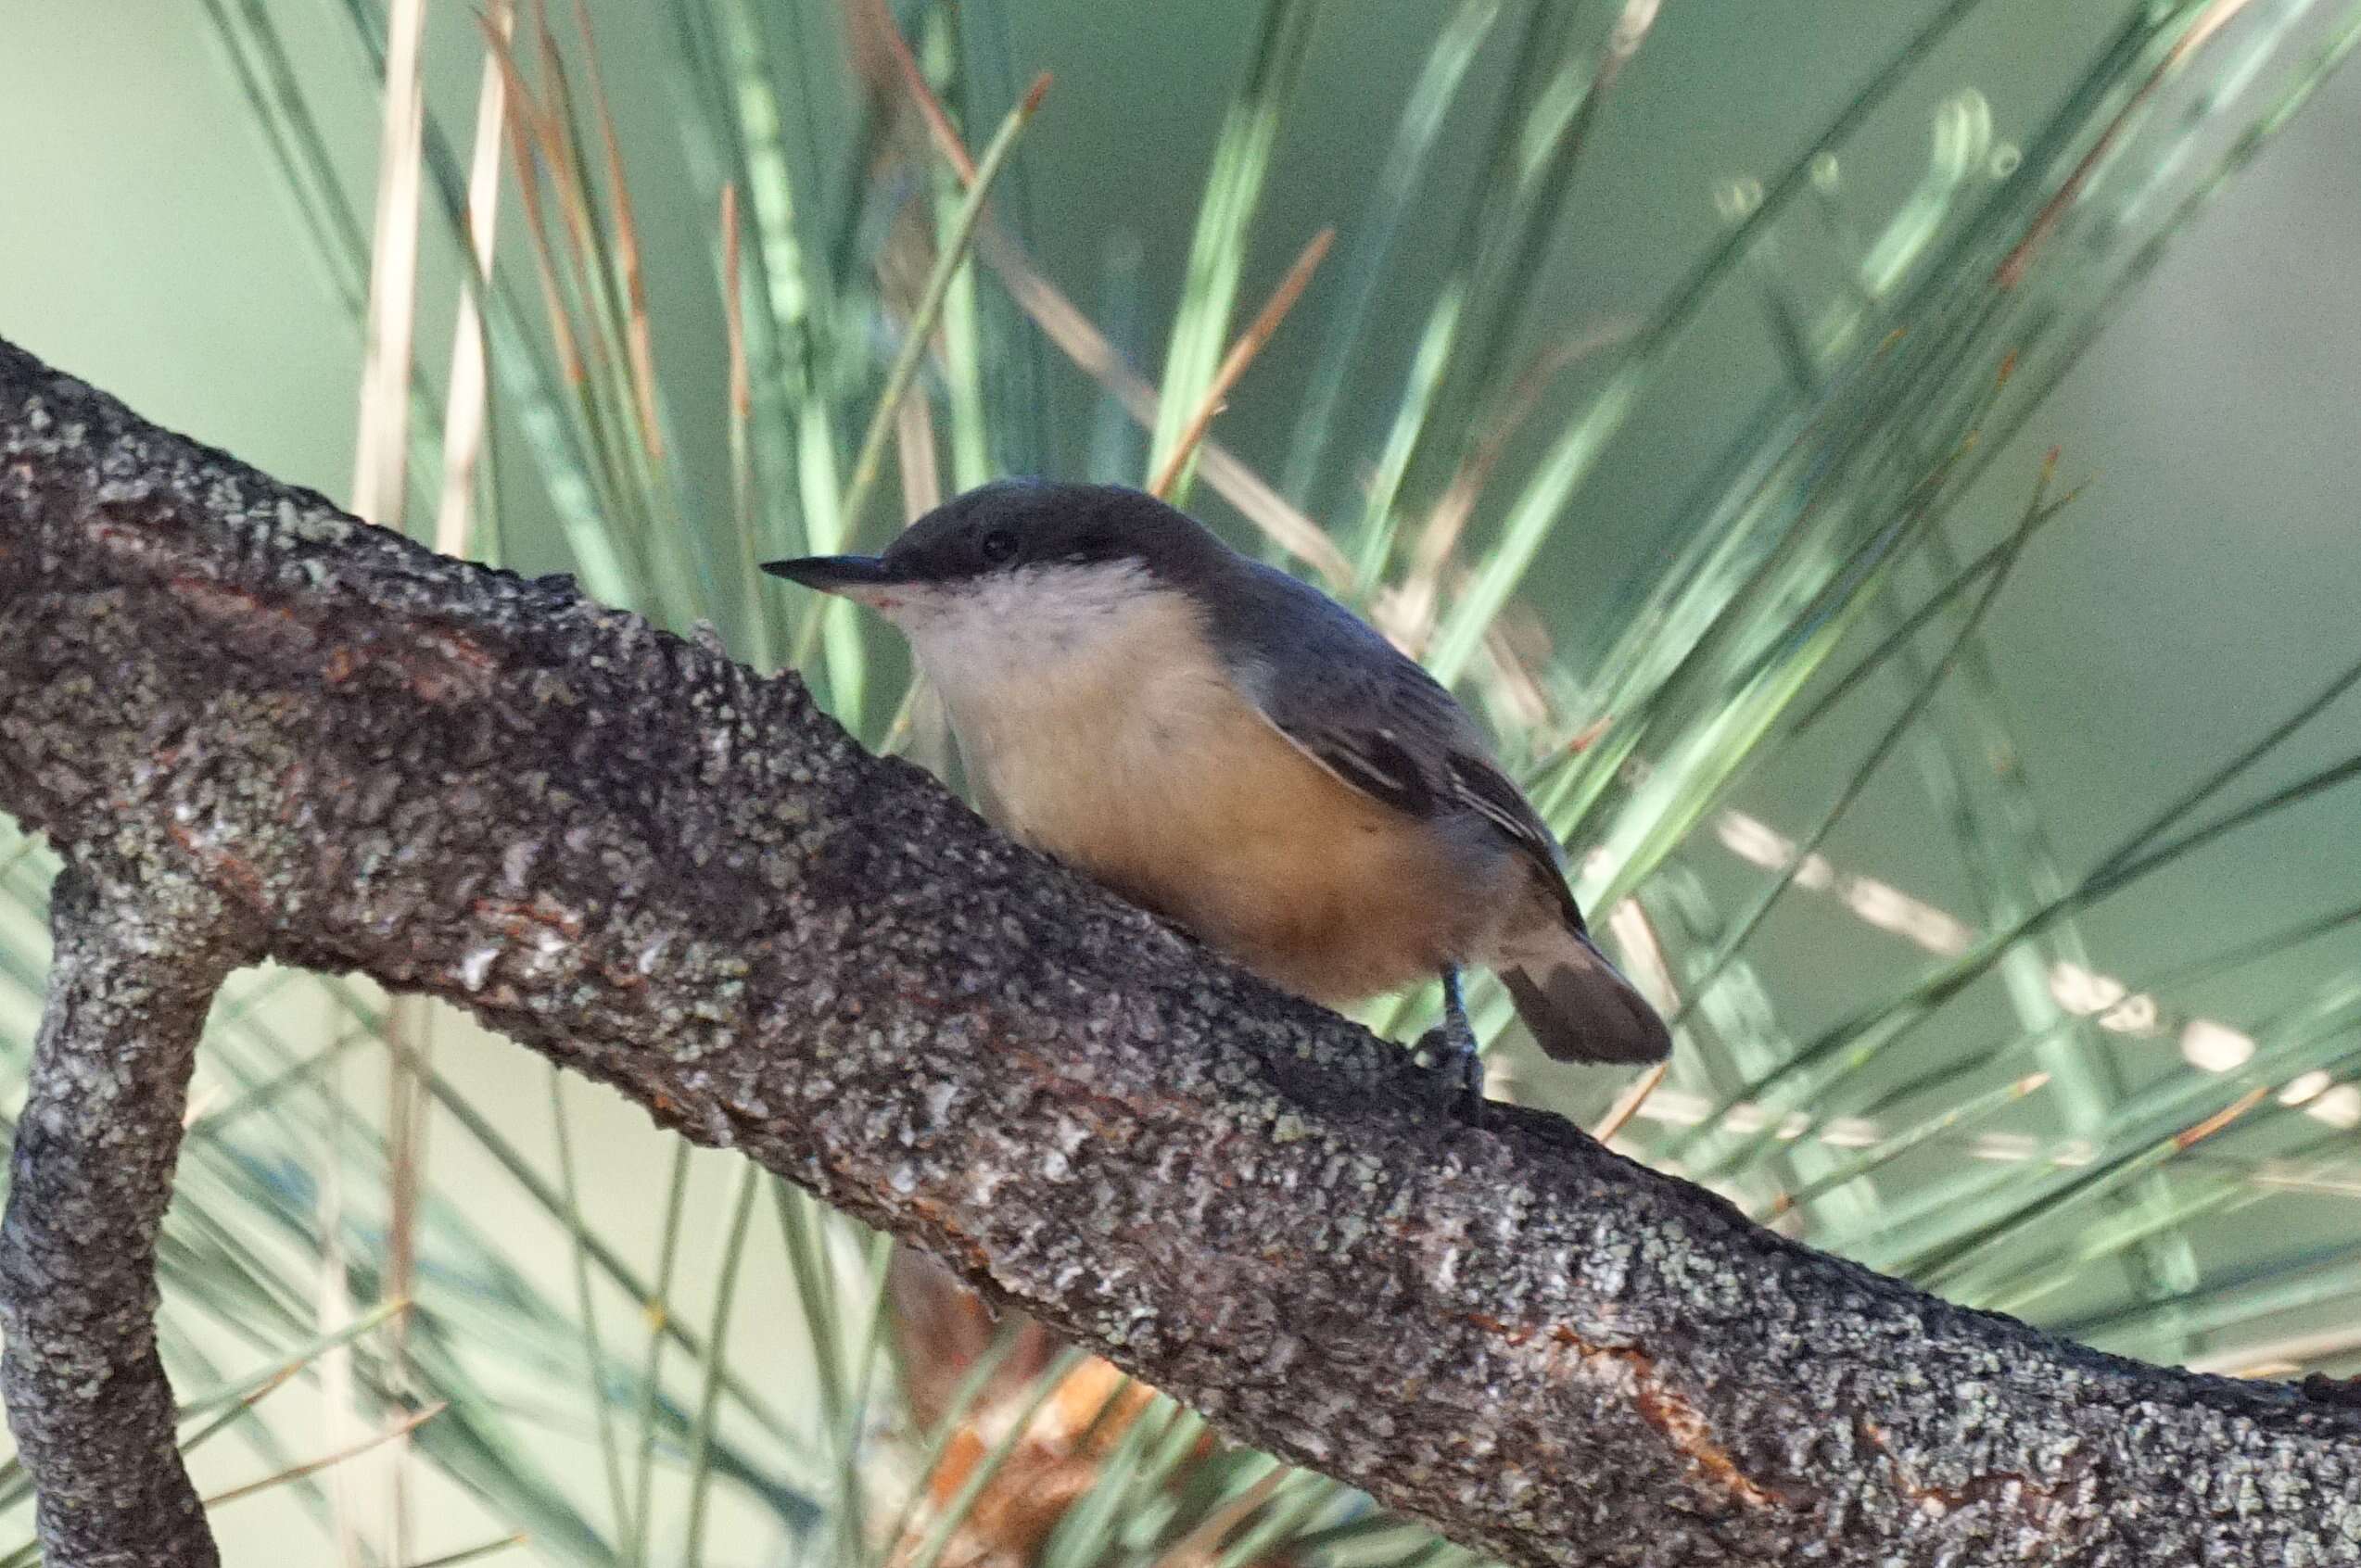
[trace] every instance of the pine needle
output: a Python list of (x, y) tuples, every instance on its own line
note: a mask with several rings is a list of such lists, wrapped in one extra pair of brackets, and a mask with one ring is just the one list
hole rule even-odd
[(1637, 1115), (1668, 1075), (1670, 1064), (1669, 1060), (1658, 1062), (1643, 1072), (1623, 1091), (1592, 1132), (1592, 1136), (1601, 1144), (1611, 1143)]
[(1246, 370), (1276, 333), (1282, 322), (1308, 286), (1313, 274), (1335, 240), (1335, 229), (1324, 228), (1307, 244), (1263, 307), (1223, 360), (1193, 415), (1183, 424), (1172, 449), (1146, 488), (1160, 498), (1168, 497)]
[[(435, 526), (435, 549), (447, 555), (465, 555), (469, 550), (475, 489), (488, 429), (489, 398), (486, 334), (479, 295), (489, 287), (495, 261), (495, 234), (507, 105), (506, 78), (497, 55), (488, 49), (479, 84), (471, 174), (468, 188), (467, 223), (473, 275), (463, 280), (452, 339), (451, 366), (445, 411), (443, 487)], [(513, 0), (490, 0), (483, 19), (485, 28), (504, 41), (514, 36)]]
[(215, 1493), (202, 1499), (206, 1507), (214, 1508), (332, 1468), (379, 1447), (405, 1436), (448, 1410), (448, 1401), (439, 1401), (408, 1416), (382, 1431), (347, 1448), (257, 1480)]
[(845, 487), (840, 510), (849, 527), (856, 525), (881, 470), (885, 446), (893, 432), (899, 405), (909, 389), (957, 272), (966, 261), (991, 185), (1004, 169), (1021, 133), (1037, 111), (1051, 82), (1045, 72), (1004, 120), (979, 160), (976, 178), (955, 221), (948, 242), (938, 255), (881, 392)]
[[(1072, 299), (1035, 269), (1018, 247), (986, 224), (978, 239), (977, 253), (998, 276), (1019, 308), (1071, 361), (1111, 391), (1139, 427), (1152, 430), (1160, 418), (1161, 399), (1155, 389), (1132, 371), (1108, 337)], [(1200, 468), (1212, 487), (1276, 544), (1317, 571), (1334, 588), (1352, 581), (1352, 564), (1324, 528), (1285, 499), (1276, 488), (1218, 442), (1205, 439), (1200, 449)], [(976, 166), (882, 1), (876, 24), (909, 96), (916, 105), (939, 153), (967, 184), (974, 184)]]

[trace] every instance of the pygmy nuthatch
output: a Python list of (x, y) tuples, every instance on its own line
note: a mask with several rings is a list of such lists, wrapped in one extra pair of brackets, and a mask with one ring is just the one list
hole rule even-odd
[(1463, 964), (1494, 968), (1542, 1049), (1558, 1060), (1648, 1062), (1669, 1054), (1667, 1026), (1593, 943), (1564, 875), (1562, 850), (1452, 695), (1362, 621), (1310, 586), (1237, 553), (1188, 516), (1145, 494), (1117, 487), (1009, 481), (970, 491), (916, 522), (881, 555), (819, 557), (767, 563), (765, 571), (872, 607), (902, 630), (943, 700), (980, 804), (999, 827), (1170, 918), (1288, 991), (1335, 1006), (1441, 974), (1450, 1013), (1445, 1039), (1468, 1082), (1479, 1082), (1456, 978)]

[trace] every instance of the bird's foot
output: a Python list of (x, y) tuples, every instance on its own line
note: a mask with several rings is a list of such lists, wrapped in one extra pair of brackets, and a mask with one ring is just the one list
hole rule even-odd
[(1431, 1072), (1437, 1111), (1445, 1115), (1461, 1115), (1472, 1125), (1481, 1126), (1485, 1103), (1483, 1065), (1473, 1031), (1463, 1019), (1451, 1019), (1428, 1030), (1413, 1046), (1413, 1057)]

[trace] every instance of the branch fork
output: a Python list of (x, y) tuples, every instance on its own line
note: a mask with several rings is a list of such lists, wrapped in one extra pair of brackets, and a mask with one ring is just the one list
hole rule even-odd
[(984, 825), (920, 772), (863, 752), (789, 677), (768, 680), (572, 590), (442, 558), (134, 416), (113, 400), (0, 343), (0, 808), (47, 832), (71, 863), (34, 1106), (1, 1247), (10, 1410), (39, 1483), (52, 1564), (211, 1562), (169, 1445), (170, 1402), (153, 1361), (150, 1255), (203, 1000), (229, 966), (261, 955), (444, 997), (522, 1044), (616, 1087), (689, 1138), (730, 1148), (946, 1261), (966, 1279), (1206, 1413), (1233, 1436), (1333, 1474), (1509, 1563), (1665, 1568), (1803, 1560), (1839, 1565), (2331, 1564), (2361, 1561), (2361, 1410), (2292, 1388), (2201, 1376), (2121, 1360), (1954, 1306), (1769, 1233), (1709, 1193), (1621, 1159), (1553, 1116), (1502, 1106), (1479, 1131), (1432, 1118), (1424, 1077), (1395, 1046), (1268, 987)]

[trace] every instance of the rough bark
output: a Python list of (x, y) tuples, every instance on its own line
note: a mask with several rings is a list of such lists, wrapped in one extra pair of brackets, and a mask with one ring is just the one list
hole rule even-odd
[(573, 590), (442, 559), (134, 417), (108, 398), (0, 347), (0, 802), (75, 855), (100, 845), (148, 890), (199, 886), (223, 901), (260, 952), (447, 998), (521, 1043), (618, 1088), (690, 1138), (732, 1148), (902, 1237), (1205, 1412), (1232, 1435), (1348, 1480), (1468, 1544), (1521, 1563), (2237, 1563), (2292, 1565), (2361, 1562), (2361, 1413), (2290, 1389), (2190, 1375), (2110, 1358), (1939, 1300), (1760, 1230), (1709, 1194), (1619, 1159), (1554, 1117), (1505, 1109), (1477, 1129), (1441, 1119), (1399, 1049), (1278, 993), (987, 828), (921, 773), (864, 753), (786, 677), (767, 680)]
[(176, 1453), (173, 1401), (155, 1347), (155, 1247), (182, 1136), (182, 1112), (199, 1033), (218, 984), (238, 959), (222, 902), (203, 881), (177, 879), (148, 891), (103, 883), (76, 866), (59, 877), (52, 905), (54, 956), (25, 1109), (15, 1136), (6, 1220), (0, 1224), (0, 1316), (7, 1340), (0, 1382), (22, 1460), (38, 1486), (37, 1529), (48, 1563), (133, 1568), (208, 1568), (218, 1561), (200, 1504)]

